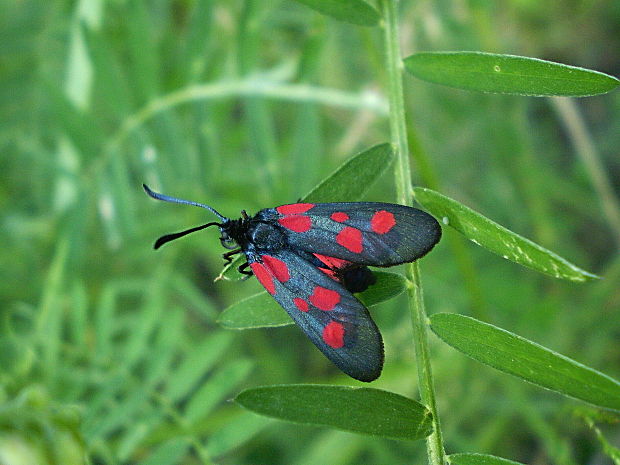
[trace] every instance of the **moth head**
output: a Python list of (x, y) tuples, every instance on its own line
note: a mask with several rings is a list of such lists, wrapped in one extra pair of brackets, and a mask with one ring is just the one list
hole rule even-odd
[(223, 247), (230, 250), (234, 249), (238, 247), (238, 243), (229, 233), (226, 222), (222, 225), (220, 225), (220, 230), (221, 234), (220, 241)]

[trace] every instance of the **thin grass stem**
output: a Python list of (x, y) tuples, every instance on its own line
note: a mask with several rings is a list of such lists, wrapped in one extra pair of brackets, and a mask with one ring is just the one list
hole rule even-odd
[[(397, 0), (381, 0), (384, 23), (384, 33), (390, 109), (389, 118), (392, 144), (396, 147), (396, 162), (395, 167), (396, 185), (398, 201), (406, 205), (411, 205), (413, 200), (411, 177), (402, 81), (402, 72), (403, 68), (400, 51), (398, 28)], [(433, 425), (433, 432), (427, 439), (427, 450), (429, 463), (433, 465), (444, 465), (446, 460), (436, 402), (430, 359), (427, 320), (424, 305), (419, 266), (416, 262), (406, 266), (406, 275), (409, 282), (408, 291), (413, 330), (414, 346), (415, 351), (421, 400), (431, 410)]]

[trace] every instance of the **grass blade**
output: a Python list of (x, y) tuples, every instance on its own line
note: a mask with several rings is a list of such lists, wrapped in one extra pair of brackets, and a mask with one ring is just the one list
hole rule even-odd
[(213, 432), (207, 440), (206, 449), (210, 455), (216, 457), (228, 453), (235, 448), (240, 446), (256, 435), (274, 420), (272, 420), (249, 412), (242, 412), (242, 414), (230, 420), (224, 425)]
[(185, 409), (184, 419), (190, 424), (194, 424), (211, 413), (216, 406), (234, 389), (247, 377), (253, 366), (252, 362), (242, 359), (231, 362), (210, 376), (206, 382), (196, 391), (187, 402)]
[(211, 334), (185, 354), (184, 358), (180, 363), (178, 367), (170, 378), (164, 392), (167, 397), (174, 401), (178, 401), (184, 398), (188, 393), (192, 391), (200, 381), (226, 352), (232, 342), (232, 337), (230, 333), (221, 331)]
[(338, 20), (362, 26), (376, 26), (381, 16), (376, 10), (367, 3), (361, 0), (296, 0), (299, 2), (321, 13), (334, 18)]
[(158, 447), (154, 451), (147, 459), (141, 461), (139, 465), (173, 465), (181, 463), (184, 458), (189, 451), (190, 447), (190, 443), (188, 439), (182, 437), (169, 440)]

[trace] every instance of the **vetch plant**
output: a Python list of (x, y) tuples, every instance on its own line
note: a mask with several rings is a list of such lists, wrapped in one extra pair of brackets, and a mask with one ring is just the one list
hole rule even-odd
[[(452, 314), (435, 314), (429, 320), (425, 309), (419, 266), (417, 262), (406, 265), (405, 285), (409, 299), (420, 394), (420, 404), (409, 398), (410, 407), (395, 407), (395, 394), (379, 390), (310, 385), (268, 386), (247, 389), (236, 397), (236, 402), (257, 413), (293, 422), (320, 425), (395, 439), (394, 426), (402, 435), (398, 438), (414, 440), (426, 435), (429, 464), (440, 465), (447, 463), (497, 465), (516, 464), (509, 460), (484, 454), (458, 453), (447, 455), (437, 405), (428, 340), (429, 328), (448, 344), (478, 361), (537, 385), (606, 409), (620, 410), (620, 383), (604, 374), (512, 333), (469, 317)], [(339, 9), (340, 2), (333, 0), (305, 0), (301, 2), (323, 13), (354, 24), (382, 27), (390, 107), (389, 118), (392, 146), (395, 154), (394, 169), (397, 198), (402, 205), (411, 205), (414, 198), (447, 227), (455, 229), (477, 244), (507, 259), (555, 278), (583, 282), (598, 278), (554, 253), (486, 218), (454, 200), (428, 189), (414, 188), (411, 184), (410, 156), (403, 93), (403, 70), (427, 81), (473, 91), (530, 96), (587, 96), (609, 92), (618, 86), (619, 80), (602, 73), (532, 58), (475, 52), (453, 52), (419, 53), (403, 59), (400, 53), (397, 2), (392, 0), (380, 0), (376, 11), (363, 1), (347, 0), (345, 8)], [(292, 321), (274, 311), (262, 293), (230, 307), (221, 315), (220, 321), (225, 327), (242, 328), (284, 325)], [(372, 176), (374, 166), (385, 166), (373, 149), (352, 159), (321, 186), (330, 186), (328, 197), (341, 196), (340, 187), (360, 186), (358, 176)], [(362, 397), (366, 400), (356, 408), (346, 410), (360, 417), (343, 416), (342, 405), (355, 405)], [(235, 280), (231, 265), (220, 276)], [(368, 158), (355, 168), (350, 169), (361, 156)], [(364, 192), (346, 192), (352, 199)]]
[[(61, 0), (57, 2), (3, 2), (2, 15), (0, 134), (3, 155), (0, 302), (0, 461), (3, 465), (34, 464), (186, 465), (220, 463), (259, 464), (423, 464), (490, 465), (524, 463), (571, 465), (620, 461), (618, 447), (618, 331), (620, 213), (616, 182), (619, 110), (614, 77), (550, 60), (609, 71), (618, 62), (617, 11), (604, 2), (450, 2), (366, 0), (241, 1), (173, 0), (115, 2)], [(162, 191), (206, 202), (234, 217), (244, 207), (251, 215), (271, 205), (378, 200), (420, 208), (437, 219), (443, 239), (416, 265), (372, 270), (376, 282), (355, 296), (378, 323), (387, 352), (381, 377), (363, 385), (340, 372), (312, 346), (270, 294), (253, 277), (242, 283), (236, 260), (223, 270), (215, 227), (154, 254), (149, 245), (158, 234), (211, 215), (203, 210), (165, 205), (145, 199), (140, 182)]]

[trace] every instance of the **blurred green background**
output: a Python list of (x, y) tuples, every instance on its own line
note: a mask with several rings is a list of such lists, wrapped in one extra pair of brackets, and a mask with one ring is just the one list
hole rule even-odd
[[(230, 304), (259, 290), (258, 282), (212, 282), (222, 265), (216, 231), (208, 230), (154, 252), (151, 245), (157, 236), (212, 220), (203, 210), (154, 202), (141, 191), (142, 181), (165, 193), (210, 204), (229, 217), (296, 200), (352, 154), (388, 139), (382, 30), (339, 23), (292, 1), (89, 0), (23, 1), (0, 1), (0, 202), (2, 207), (0, 300), (0, 464), (78, 464), (88, 455), (93, 464), (374, 464), (425, 463), (425, 443), (389, 441), (311, 427), (289, 425), (258, 417), (227, 401), (244, 388), (262, 384), (316, 382), (362, 385), (337, 371), (295, 327), (237, 332), (218, 328), (217, 314)], [(620, 181), (620, 101), (617, 93), (573, 101), (474, 94), (436, 86), (404, 76), (413, 152), (426, 155), (439, 178), (440, 190), (605, 279), (584, 284), (554, 281), (465, 243), (475, 274), (462, 272), (445, 239), (422, 263), (427, 310), (472, 315), (547, 346), (616, 378), (620, 377), (619, 256), (620, 231), (613, 217), (618, 214), (593, 183), (585, 160), (598, 160), (617, 197)], [(485, 452), (533, 464), (610, 464), (594, 431), (587, 426), (588, 408), (475, 363), (432, 337), (432, 355), (441, 419), (449, 452)], [(620, 75), (620, 1), (430, 1), (402, 2), (402, 56), (421, 50), (476, 50), (532, 56)], [(403, 296), (372, 309), (387, 345), (384, 374), (373, 386), (417, 398), (409, 313)], [(388, 173), (370, 190), (367, 200), (394, 201), (393, 177)], [(607, 438), (620, 438), (618, 424), (597, 424)], [(414, 163), (414, 184), (426, 184)]]

